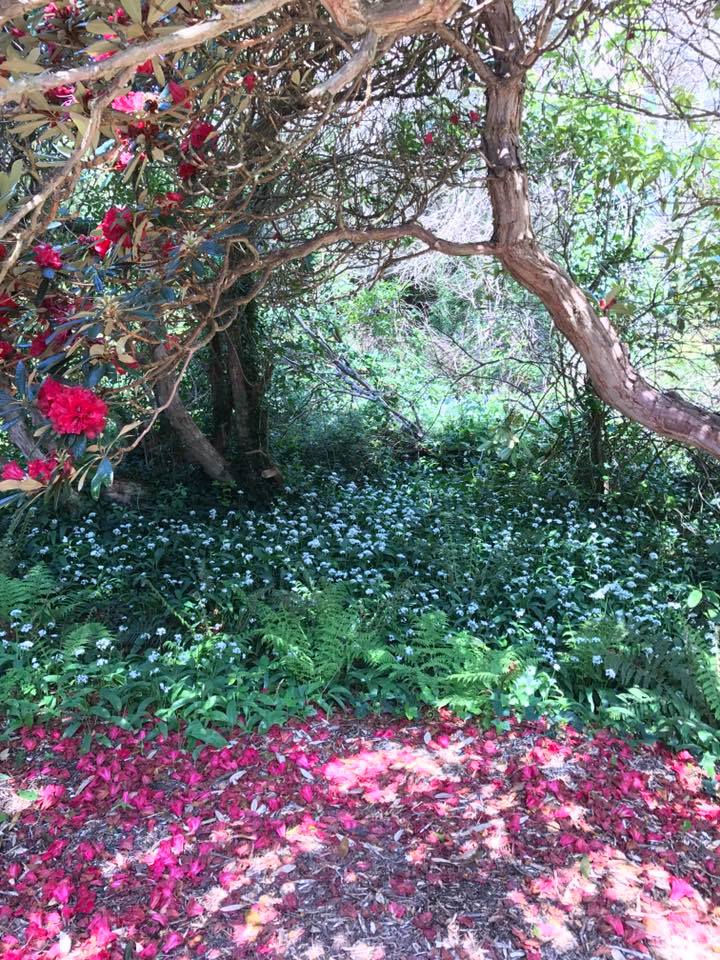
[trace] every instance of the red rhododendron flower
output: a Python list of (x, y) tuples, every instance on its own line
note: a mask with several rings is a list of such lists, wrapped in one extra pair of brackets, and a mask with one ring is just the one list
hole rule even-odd
[(107, 22), (115, 22), (122, 25), (126, 25), (130, 23), (130, 18), (126, 11), (121, 7), (117, 7), (115, 12), (110, 14), (107, 18)]
[(28, 462), (28, 473), (31, 478), (46, 483), (50, 481), (52, 475), (59, 463), (57, 456), (53, 455), (45, 459), (36, 459)]
[(8, 462), (3, 465), (1, 476), (2, 480), (21, 480), (25, 479), (25, 473), (17, 462), (13, 460)]
[(128, 113), (136, 113), (145, 111), (145, 105), (148, 100), (147, 94), (143, 92), (132, 92), (116, 98), (111, 102), (111, 108), (119, 112)]
[(107, 404), (90, 390), (82, 387), (63, 387), (51, 403), (48, 416), (56, 432), (62, 435), (85, 435), (89, 440), (98, 437), (104, 430), (107, 417)]
[(57, 381), (51, 378), (47, 378), (43, 382), (39, 390), (37, 397), (37, 405), (40, 412), (43, 416), (48, 417), (52, 406), (63, 391), (67, 388)]
[(49, 320), (60, 321), (64, 321), (73, 313), (77, 306), (77, 302), (71, 298), (61, 294), (54, 294), (49, 296), (44, 297), (40, 305), (40, 310), (44, 312)]
[(160, 206), (164, 207), (178, 205), (184, 200), (185, 196), (182, 192), (176, 191), (170, 191), (157, 197), (157, 201)]
[(60, 6), (52, 1), (43, 8), (43, 17), (46, 22), (50, 20), (57, 19), (64, 21), (77, 14), (77, 6), (74, 4)]
[[(192, 147), (197, 150), (207, 139), (215, 129), (213, 125), (205, 121), (201, 121), (193, 126), (189, 135), (189, 141)], [(188, 143), (187, 140), (183, 142)]]
[(457, 113), (453, 113), (449, 116), (449, 120), (450, 124), (454, 125), (458, 125), (460, 121), (459, 120), (459, 116)]
[(479, 122), (480, 118), (480, 114), (474, 110), (470, 110), (468, 115), (470, 122), (475, 123)]
[(14, 359), (16, 355), (16, 351), (12, 344), (4, 340), (0, 340), (0, 362), (4, 362), (11, 359)]
[(104, 237), (94, 243), (93, 246), (94, 251), (101, 257), (105, 256), (112, 245), (112, 242), (108, 238)]
[(55, 87), (46, 91), (45, 96), (48, 101), (62, 103), (65, 105), (70, 104), (75, 102), (75, 90), (74, 85), (69, 84)]
[(168, 88), (173, 104), (178, 105), (188, 102), (190, 98), (190, 94), (188, 89), (180, 84), (171, 80), (168, 84)]
[(107, 210), (99, 226), (102, 230), (103, 236), (113, 243), (123, 240), (123, 244), (126, 248), (132, 245), (129, 233), (132, 226), (133, 215), (131, 211), (126, 207), (113, 206)]
[(40, 267), (58, 270), (62, 267), (63, 263), (60, 253), (49, 243), (41, 243), (36, 245), (33, 249), (34, 256), (37, 263)]
[[(150, 142), (159, 130), (157, 124), (144, 120), (137, 120), (137, 121), (129, 123), (127, 129), (125, 138), (119, 130), (118, 132), (124, 142), (134, 140), (143, 135), (146, 142)], [(151, 101), (150, 106), (154, 105), (155, 101)]]
[(246, 91), (251, 94), (256, 86), (257, 81), (257, 77), (253, 74), (248, 74), (242, 79), (242, 84)]
[(31, 357), (39, 357), (44, 353), (49, 343), (47, 342), (50, 331), (47, 331), (43, 334), (37, 334), (32, 340), (29, 352)]
[(434, 136), (432, 132), (426, 132), (423, 137), (423, 143), (426, 145), (431, 145), (434, 140)]
[(133, 153), (130, 151), (122, 151), (115, 162), (114, 169), (121, 172), (125, 170), (133, 158)]
[(136, 73), (149, 75), (153, 74), (154, 70), (153, 66), (152, 59), (148, 59), (136, 68)]
[(0, 244), (0, 259), (5, 259), (7, 256), (7, 249), (5, 245), (1, 243)]
[(199, 169), (197, 165), (187, 161), (183, 161), (179, 163), (177, 170), (178, 174), (181, 180), (185, 181), (193, 177)]

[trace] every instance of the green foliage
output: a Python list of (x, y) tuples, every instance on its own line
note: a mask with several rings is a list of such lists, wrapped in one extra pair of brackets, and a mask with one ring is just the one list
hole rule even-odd
[(682, 748), (700, 747), (709, 759), (718, 759), (720, 746), (720, 658), (717, 635), (710, 643), (697, 629), (691, 629), (678, 618), (675, 632), (670, 636), (630, 629), (619, 619), (604, 618), (586, 624), (582, 630), (567, 637), (565, 649), (560, 658), (562, 683), (580, 705), (580, 712), (594, 716), (646, 738), (658, 738)]
[[(293, 488), (266, 509), (253, 509), (186, 486), (163, 493), (162, 502), (131, 510), (117, 505), (54, 518), (34, 507), (17, 550), (15, 574), (0, 577), (0, 703), (11, 726), (60, 716), (93, 717), (133, 726), (152, 714), (166, 726), (186, 725), (192, 739), (207, 743), (238, 721), (263, 727), (317, 708), (417, 712), (442, 706), (500, 721), (513, 714), (612, 724), (634, 735), (689, 746), (711, 759), (720, 753), (716, 731), (720, 716), (717, 645), (717, 522), (687, 508), (693, 477), (679, 463), (643, 471), (653, 499), (645, 504), (630, 471), (631, 497), (610, 496), (601, 504), (571, 498), (563, 465), (542, 462), (543, 433), (506, 420), (505, 407), (495, 404), (447, 433), (441, 456), (402, 465), (378, 462), (375, 475), (363, 476), (351, 461), (345, 475), (322, 468), (291, 471)], [(496, 436), (512, 427), (522, 434), (508, 458)], [(707, 490), (698, 505), (715, 502)]]
[(58, 603), (62, 603), (62, 592), (55, 580), (46, 567), (42, 565), (37, 565), (29, 570), (25, 577), (21, 579), (0, 575), (0, 621), (7, 623), (12, 617), (13, 611), (18, 611), (37, 623), (51, 617)]

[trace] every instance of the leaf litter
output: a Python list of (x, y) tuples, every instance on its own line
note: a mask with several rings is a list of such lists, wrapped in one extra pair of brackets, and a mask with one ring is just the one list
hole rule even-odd
[(550, 731), (542, 722), (486, 730), (442, 712), (433, 721), (322, 715), (259, 733), (236, 730), (226, 746), (190, 750), (179, 734), (161, 735), (151, 723), (139, 732), (105, 728), (107, 747), (63, 734), (63, 727), (37, 727), (14, 734), (0, 760), (0, 953), (3, 960), (119, 960), (255, 958), (281, 960), (593, 960), (644, 957), (666, 960), (720, 959), (720, 803), (706, 792), (702, 773), (690, 754), (653, 746), (632, 746), (608, 732), (579, 733), (571, 728)]

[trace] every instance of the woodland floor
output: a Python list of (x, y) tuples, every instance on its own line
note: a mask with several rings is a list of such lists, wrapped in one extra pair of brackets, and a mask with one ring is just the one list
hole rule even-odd
[(702, 790), (702, 774), (688, 755), (630, 746), (608, 734), (547, 733), (540, 724), (519, 726), (499, 735), (448, 718), (427, 723), (320, 716), (261, 734), (237, 734), (225, 748), (204, 747), (195, 757), (178, 739), (106, 730), (110, 746), (82, 745), (79, 735), (61, 739), (61, 730), (32, 730), (13, 740), (0, 752), (0, 955), (8, 960), (67, 958), (80, 960), (130, 960), (134, 958), (286, 958), (290, 960), (535, 960), (654, 957), (663, 960), (720, 958), (720, 804)]

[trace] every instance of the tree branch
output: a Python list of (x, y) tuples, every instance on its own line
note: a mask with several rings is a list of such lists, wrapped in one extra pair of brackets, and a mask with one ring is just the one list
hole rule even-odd
[(219, 17), (185, 27), (143, 43), (127, 47), (110, 58), (80, 67), (49, 71), (15, 80), (1, 80), (0, 104), (18, 100), (29, 92), (42, 92), (60, 85), (68, 85), (80, 82), (87, 84), (105, 77), (116, 75), (127, 68), (134, 67), (148, 59), (195, 47), (230, 30), (245, 26), (266, 15), (288, 4), (289, 0), (250, 0), (246, 3), (223, 7)]

